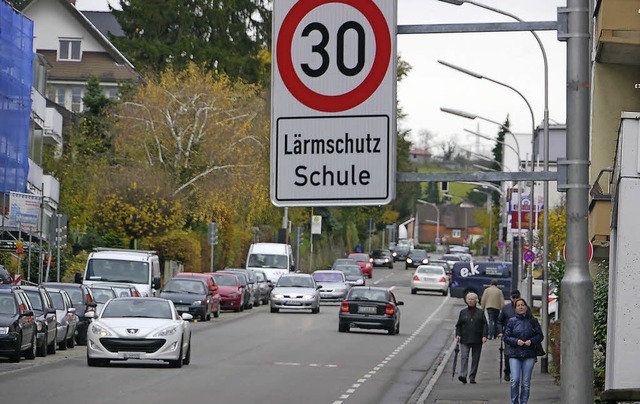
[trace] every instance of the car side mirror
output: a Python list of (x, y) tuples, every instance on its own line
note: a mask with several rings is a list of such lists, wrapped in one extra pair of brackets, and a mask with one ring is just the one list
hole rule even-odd
[(86, 313), (85, 314), (85, 318), (87, 318), (91, 319), (95, 318), (95, 313), (94, 311), (90, 311)]
[(56, 314), (56, 309), (54, 308), (46, 308), (46, 313), (49, 314)]
[(26, 310), (20, 314), (20, 317), (30, 317), (34, 316), (34, 312), (31, 310)]
[(184, 321), (191, 321), (193, 320), (193, 316), (191, 314), (187, 313), (183, 313), (182, 312), (181, 317)]
[(70, 313), (76, 313), (76, 308), (72, 307), (71, 307), (69, 308), (68, 308), (67, 312)]
[(241, 270), (242, 269), (246, 269), (246, 263), (242, 262), (240, 265)]
[(77, 272), (74, 276), (74, 283), (81, 284), (82, 282), (82, 274)]
[(318, 290), (322, 288), (322, 285), (317, 285), (316, 288)]
[(152, 283), (152, 287), (157, 290), (161, 288), (161, 278), (159, 277), (154, 277)]
[(404, 302), (402, 301), (397, 301), (396, 304), (398, 306), (404, 305)]
[(87, 303), (87, 307), (91, 308), (95, 308), (97, 307), (97, 303), (93, 302), (89, 302), (91, 303)]

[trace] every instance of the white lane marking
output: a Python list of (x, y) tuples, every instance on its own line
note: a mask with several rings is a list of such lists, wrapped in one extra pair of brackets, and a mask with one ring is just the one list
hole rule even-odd
[[(375, 285), (376, 285), (384, 280), (385, 280), (390, 277), (394, 275), (393, 271), (382, 278), (377, 280), (372, 283)], [(393, 286), (389, 288), (392, 290), (395, 286)]]
[[(449, 299), (450, 297), (446, 296), (436, 310), (434, 310), (428, 318), (408, 337), (390, 354), (384, 358), (385, 359), (366, 374), (362, 376), (363, 378), (357, 380), (358, 383), (363, 383), (374, 375), (386, 364), (399, 353), (405, 347), (416, 338), (417, 335), (428, 325)], [(446, 356), (428, 386), (427, 390), (424, 391), (428, 394), (437, 380), (436, 374), (439, 377), (448, 359), (448, 356)], [(356, 392), (355, 391), (360, 385), (357, 386), (354, 384), (346, 391), (351, 394)], [(418, 404), (424, 404), (425, 394), (423, 393)], [(344, 394), (340, 396), (341, 400), (348, 398), (350, 394)], [(337, 401), (332, 404), (342, 404), (343, 401)], [(447, 354), (450, 355), (453, 345)]]
[(274, 362), (274, 365), (292, 366), (300, 366), (301, 364), (302, 363), (285, 362)]

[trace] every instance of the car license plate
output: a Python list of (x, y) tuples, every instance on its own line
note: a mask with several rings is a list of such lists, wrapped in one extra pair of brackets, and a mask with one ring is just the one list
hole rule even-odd
[(124, 358), (127, 359), (140, 359), (140, 354), (138, 353), (124, 353)]
[(376, 312), (376, 307), (366, 306), (361, 306), (357, 308), (359, 313), (371, 314), (375, 314)]
[(285, 305), (296, 306), (300, 306), (301, 304), (301, 302), (293, 301), (285, 301), (284, 303)]

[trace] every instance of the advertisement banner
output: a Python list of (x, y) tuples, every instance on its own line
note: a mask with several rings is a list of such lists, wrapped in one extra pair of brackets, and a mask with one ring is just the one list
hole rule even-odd
[(19, 228), (24, 231), (35, 232), (39, 231), (42, 196), (24, 193), (11, 192), (10, 193), (9, 226)]

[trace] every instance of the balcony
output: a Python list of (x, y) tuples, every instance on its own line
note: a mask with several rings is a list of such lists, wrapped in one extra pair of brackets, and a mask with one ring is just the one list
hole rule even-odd
[(46, 108), (44, 126), (44, 143), (49, 144), (62, 145), (63, 141), (62, 135), (63, 123), (63, 117), (56, 109), (52, 108)]
[(32, 105), (31, 112), (31, 117), (35, 124), (39, 126), (39, 127), (43, 127), (45, 119), (46, 109), (46, 101), (45, 97), (32, 87), (31, 92)]
[(589, 238), (594, 246), (594, 248), (603, 247), (608, 248), (610, 239), (611, 229), (611, 184), (612, 168), (608, 168), (601, 170), (590, 190), (590, 194), (591, 198), (589, 206)]
[(598, 0), (595, 9), (595, 14), (597, 18), (596, 31), (596, 61), (602, 63), (630, 65), (640, 65), (640, 13), (640, 0)]

